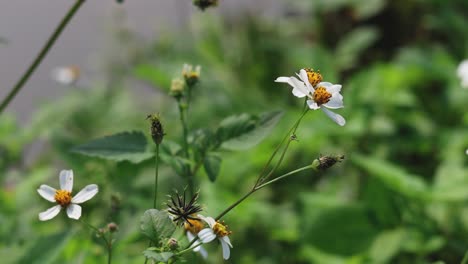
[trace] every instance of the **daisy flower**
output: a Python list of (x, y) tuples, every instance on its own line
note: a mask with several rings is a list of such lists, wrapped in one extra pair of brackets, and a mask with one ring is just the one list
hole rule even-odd
[(202, 230), (198, 233), (198, 236), (203, 243), (208, 243), (212, 241), (217, 237), (220, 242), (222, 247), (223, 253), (223, 257), (226, 261), (230, 256), (230, 248), (233, 247), (228, 236), (233, 232), (227, 230), (228, 226), (223, 223), (216, 221), (211, 217), (204, 217), (200, 215), (198, 216), (207, 223), (209, 227)]
[[(186, 222), (184, 224), (184, 228), (186, 231), (186, 235), (189, 242), (193, 241), (197, 236), (202, 229), (203, 229), (204, 225), (200, 219), (197, 219), (193, 218), (195, 219), (190, 219)], [(208, 256), (208, 252), (200, 245), (193, 249), (194, 252), (199, 252), (202, 256), (205, 260)], [(196, 239), (198, 240), (193, 243), (199, 243), (200, 240)], [(198, 215), (198, 217), (203, 217), (199, 215)]]
[(45, 200), (58, 204), (39, 214), (39, 220), (44, 221), (54, 218), (62, 209), (66, 209), (68, 217), (74, 219), (79, 219), (81, 215), (81, 206), (78, 205), (94, 197), (98, 192), (98, 186), (95, 184), (88, 185), (74, 196), (71, 195), (73, 184), (73, 170), (62, 170), (59, 177), (60, 183), (60, 189), (58, 190), (45, 184), (41, 185), (37, 191)]
[(288, 77), (278, 77), (274, 82), (286, 83), (293, 87), (292, 94), (299, 98), (307, 97), (307, 104), (309, 108), (315, 110), (320, 109), (329, 117), (339, 125), (344, 126), (346, 122), (342, 116), (331, 111), (328, 109), (334, 109), (343, 108), (343, 97), (340, 93), (342, 85), (326, 82), (322, 82), (322, 75), (318, 72), (308, 69), (301, 69), (298, 75), (296, 74), (299, 79), (294, 76)]

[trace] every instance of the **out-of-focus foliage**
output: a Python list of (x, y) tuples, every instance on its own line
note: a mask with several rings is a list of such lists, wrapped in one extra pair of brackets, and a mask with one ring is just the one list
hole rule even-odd
[[(48, 222), (39, 222), (36, 215), (49, 206), (35, 191), (40, 184), (56, 182), (60, 169), (74, 169), (76, 189), (94, 182), (100, 186), (99, 194), (83, 206), (83, 218), (97, 226), (104, 226), (111, 221), (119, 224), (112, 263), (143, 263), (143, 251), (149, 243), (140, 232), (140, 217), (152, 204), (153, 161), (141, 159), (141, 163), (109, 161), (76, 154), (72, 149), (95, 139), (125, 131), (149, 131), (145, 116), (158, 111), (165, 126), (167, 144), (161, 149), (160, 202), (175, 188), (180, 189), (184, 182), (172, 169), (182, 166), (184, 161), (170, 158), (177, 155), (181, 133), (175, 100), (167, 95), (172, 78), (180, 74), (181, 65), (186, 62), (202, 65), (201, 81), (193, 93), (195, 103), (190, 106), (189, 127), (192, 132), (207, 127), (215, 131), (226, 117), (243, 113), (260, 113), (277, 109), (285, 110), (284, 116), (268, 138), (254, 148), (235, 152), (210, 153), (204, 166), (208, 176), (201, 169), (196, 178), (205, 215), (216, 215), (249, 190), (270, 155), (300, 113), (302, 102), (290, 95), (290, 88), (272, 81), (279, 76), (293, 76), (302, 66), (319, 69), (326, 80), (342, 84), (345, 108), (339, 112), (348, 120), (344, 127), (339, 127), (320, 112), (311, 112), (306, 115), (279, 170), (278, 175), (308, 164), (322, 154), (343, 153), (347, 160), (322, 174), (305, 172), (257, 192), (224, 218), (234, 232), (230, 238), (234, 246), (229, 263), (397, 263), (401, 264), (460, 263), (468, 247), (468, 156), (464, 154), (468, 146), (468, 90), (461, 88), (456, 72), (457, 63), (468, 56), (468, 2), (461, 0), (445, 1), (319, 0), (284, 2), (281, 14), (274, 18), (249, 15), (223, 16), (216, 9), (195, 13), (187, 28), (161, 35), (151, 42), (143, 42), (128, 31), (118, 31), (115, 39), (121, 47), (104, 60), (109, 67), (101, 82), (70, 91), (65, 97), (41, 107), (39, 111), (31, 114), (31, 123), (20, 126), (13, 115), (0, 115), (0, 255), (3, 263), (104, 263), (106, 252), (100, 241), (86, 227), (62, 214)], [(222, 263), (220, 247), (210, 243), (208, 263)], [(203, 263), (200, 256), (188, 254), (188, 263)], [(180, 241), (187, 241), (180, 229), (175, 234)], [(192, 135), (192, 140), (202, 140), (199, 132)], [(154, 89), (134, 88), (143, 85)], [(222, 153), (222, 163), (216, 161)]]

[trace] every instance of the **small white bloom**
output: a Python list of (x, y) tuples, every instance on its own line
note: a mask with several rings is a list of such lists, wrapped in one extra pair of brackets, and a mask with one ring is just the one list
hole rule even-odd
[(80, 69), (76, 66), (67, 66), (65, 67), (58, 67), (52, 70), (51, 75), (52, 79), (63, 85), (73, 85), (78, 79), (80, 75)]
[(461, 80), (461, 86), (464, 88), (468, 88), (468, 58), (467, 60), (463, 60), (459, 65), (457, 70), (457, 74), (458, 76)]
[(340, 93), (342, 86), (338, 84), (334, 84), (327, 82), (322, 82), (322, 76), (317, 72), (307, 69), (301, 69), (299, 74), (295, 74), (299, 77), (299, 79), (293, 76), (289, 77), (279, 77), (274, 81), (277, 82), (286, 83), (293, 87), (292, 94), (299, 98), (308, 97), (307, 104), (309, 108), (315, 110), (320, 109), (329, 117), (339, 125), (341, 126), (345, 125), (346, 121), (342, 116), (327, 109), (334, 109), (343, 108), (343, 97)]
[(202, 230), (198, 233), (198, 236), (203, 243), (208, 243), (212, 241), (216, 238), (220, 241), (222, 248), (223, 253), (223, 257), (226, 261), (230, 256), (230, 248), (233, 247), (228, 236), (231, 232), (227, 230), (227, 226), (223, 223), (217, 222), (211, 217), (206, 217), (200, 216), (202, 220), (203, 220), (208, 224), (210, 228), (206, 228)]
[[(203, 229), (204, 225), (201, 220), (199, 220), (204, 217), (200, 215), (196, 216), (198, 219), (195, 218), (195, 214), (193, 218), (194, 219), (189, 219), (183, 223), (184, 227), (186, 231), (186, 235), (189, 242), (192, 242), (196, 237), (197, 239), (197, 234)], [(208, 252), (200, 245), (193, 249), (194, 252), (199, 252), (202, 256), (205, 260), (208, 256)], [(200, 242), (198, 238), (194, 243), (196, 244)]]
[(60, 212), (62, 208), (66, 208), (68, 217), (74, 219), (79, 219), (81, 215), (81, 206), (78, 205), (94, 197), (98, 192), (98, 186), (95, 184), (88, 185), (79, 192), (73, 197), (71, 194), (73, 186), (73, 170), (62, 170), (59, 177), (60, 181), (60, 189), (58, 190), (45, 184), (41, 185), (37, 191), (43, 198), (51, 202), (57, 203), (58, 204), (39, 214), (39, 220), (44, 221), (49, 220), (56, 216)]

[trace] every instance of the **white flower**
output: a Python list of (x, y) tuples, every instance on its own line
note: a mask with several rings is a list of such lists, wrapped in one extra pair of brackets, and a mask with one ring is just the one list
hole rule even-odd
[(52, 70), (51, 75), (52, 79), (63, 85), (73, 85), (78, 79), (80, 75), (80, 69), (76, 66), (67, 66), (65, 67), (58, 67)]
[(98, 186), (95, 184), (88, 185), (79, 192), (73, 197), (71, 195), (73, 184), (73, 170), (62, 170), (59, 177), (60, 181), (60, 190), (57, 190), (47, 185), (41, 185), (37, 191), (43, 198), (51, 202), (57, 203), (58, 204), (39, 214), (39, 220), (44, 221), (49, 220), (56, 216), (60, 212), (62, 208), (66, 208), (68, 217), (74, 219), (79, 219), (81, 215), (81, 207), (78, 205), (94, 197), (98, 192)]
[(208, 243), (212, 241), (217, 237), (220, 242), (222, 247), (223, 253), (223, 257), (226, 261), (230, 256), (230, 248), (233, 247), (228, 236), (231, 232), (227, 230), (227, 226), (222, 223), (216, 221), (211, 217), (206, 217), (200, 216), (202, 220), (204, 220), (210, 227), (202, 230), (198, 233), (198, 236), (203, 243)]
[(461, 84), (463, 88), (468, 88), (468, 58), (467, 60), (463, 60), (459, 65), (457, 70), (457, 74), (458, 76), (461, 80)]
[(326, 82), (322, 82), (322, 77), (319, 73), (309, 69), (301, 69), (298, 75), (299, 79), (293, 76), (289, 77), (279, 77), (274, 81), (277, 82), (286, 83), (293, 87), (292, 94), (299, 98), (308, 97), (307, 103), (310, 109), (316, 110), (320, 109), (329, 117), (339, 125), (342, 126), (346, 123), (345, 119), (340, 115), (333, 112), (327, 109), (334, 109), (343, 108), (343, 97), (340, 93), (342, 85)]
[[(198, 233), (203, 229), (204, 225), (199, 219), (188, 219), (188, 221), (184, 222), (184, 227), (186, 231), (186, 235), (189, 242), (191, 242), (196, 238)], [(205, 260), (208, 256), (208, 252), (200, 245), (193, 249), (194, 252), (199, 252), (202, 256)], [(198, 244), (200, 240), (196, 239), (198, 240), (193, 243)], [(203, 216), (199, 215), (196, 216), (199, 218), (203, 218)]]

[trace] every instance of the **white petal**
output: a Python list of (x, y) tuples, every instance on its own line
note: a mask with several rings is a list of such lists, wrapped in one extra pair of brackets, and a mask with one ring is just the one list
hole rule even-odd
[(290, 84), (291, 85), (290, 81), (290, 77), (277, 77), (279, 78), (275, 79), (275, 82), (286, 83)]
[(323, 87), (327, 89), (327, 91), (329, 87), (333, 86), (333, 84), (329, 82), (321, 82), (316, 86), (319, 87)]
[(225, 236), (221, 238), (225, 242), (232, 248), (233, 247), (228, 236)]
[(73, 171), (71, 170), (62, 170), (59, 177), (60, 179), (60, 186), (61, 190), (66, 190), (70, 192), (72, 191), (73, 185)]
[(208, 253), (201, 245), (200, 248), (199, 252), (205, 260), (206, 258), (207, 260), (208, 254)]
[(215, 225), (216, 221), (215, 222), (214, 218), (210, 217), (205, 217), (201, 215), (198, 215), (200, 218), (201, 219), (207, 223), (211, 228)]
[(44, 221), (49, 220), (53, 218), (59, 213), (61, 209), (61, 205), (57, 205), (53, 207), (52, 207), (47, 210), (43, 212), (39, 213), (39, 219), (40, 221)]
[(338, 125), (343, 126), (344, 126), (346, 122), (344, 118), (340, 115), (333, 112), (325, 108), (321, 108), (325, 113), (325, 114), (338, 124)]
[(79, 204), (84, 202), (90, 199), (95, 196), (98, 192), (98, 186), (95, 184), (90, 184), (85, 187), (78, 193), (72, 198), (71, 202), (77, 204)]
[(339, 93), (341, 91), (342, 85), (336, 84), (334, 85), (333, 85), (326, 87), (326, 90), (331, 94)]
[(42, 185), (37, 190), (37, 191), (40, 195), (42, 197), (47, 200), (51, 202), (56, 202), (54, 196), (55, 198), (56, 189), (44, 184)]
[(223, 239), (219, 239), (219, 240), (221, 243), (223, 254), (223, 259), (227, 260), (228, 258), (229, 260), (230, 254), (230, 248), (229, 246)]
[(202, 230), (198, 233), (198, 236), (202, 242), (203, 243), (208, 243), (212, 241), (216, 238), (216, 236), (211, 228), (206, 228)]
[(67, 208), (67, 214), (69, 218), (75, 219), (79, 219), (81, 215), (81, 210), (82, 212), (81, 206), (74, 204), (70, 204)]
[(338, 93), (334, 93), (328, 102), (323, 105), (325, 106), (332, 109), (343, 108), (343, 97), (342, 95)]
[(310, 109), (316, 110), (320, 108), (321, 107), (317, 105), (317, 103), (312, 100), (307, 100), (307, 105), (308, 105)]
[(466, 78), (466, 77), (468, 74), (468, 60), (463, 60), (459, 65), (457, 69), (457, 75), (461, 78)]
[[(188, 241), (191, 243), (196, 237), (195, 235), (188, 231), (187, 230), (186, 234)], [(198, 252), (201, 248), (201, 246), (198, 246), (193, 249), (194, 252)], [(196, 243), (198, 242), (193, 242)]]
[(304, 69), (301, 69), (300, 72), (299, 76), (300, 78), (305, 84), (307, 88), (310, 92), (314, 92), (314, 89), (310, 83), (308, 78), (307, 73)]

